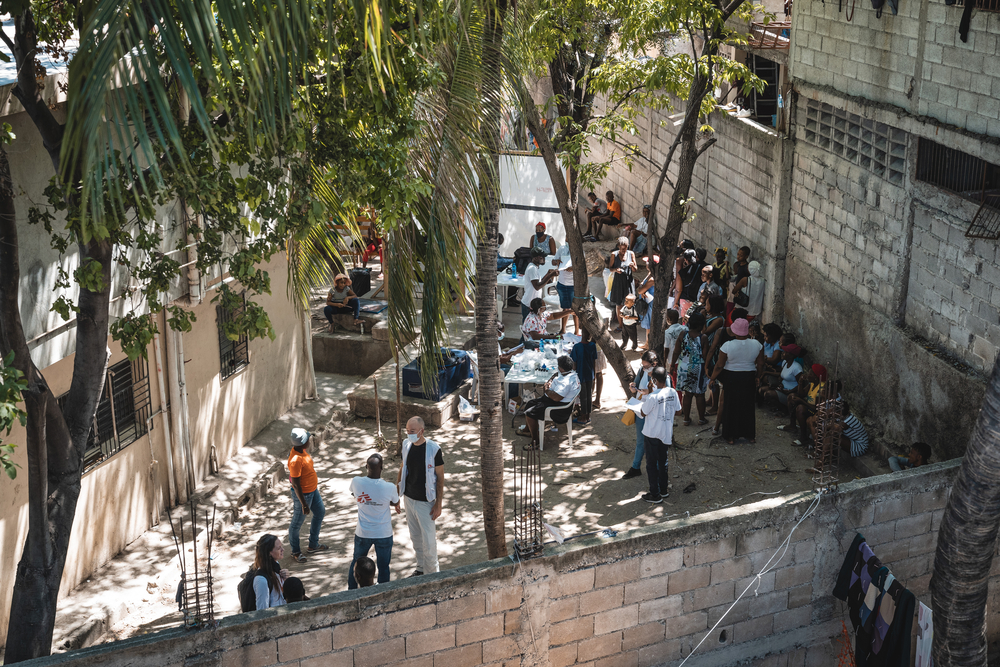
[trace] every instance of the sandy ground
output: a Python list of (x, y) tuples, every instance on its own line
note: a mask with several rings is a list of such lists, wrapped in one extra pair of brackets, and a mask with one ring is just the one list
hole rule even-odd
[[(575, 428), (573, 446), (569, 447), (564, 426), (546, 436), (542, 460), (544, 520), (570, 537), (610, 528), (620, 531), (761, 499), (762, 495), (783, 495), (811, 488), (810, 460), (790, 442), (795, 438), (775, 428), (786, 419), (767, 410), (757, 410), (757, 443), (729, 445), (710, 434), (710, 426), (677, 426), (670, 459), (671, 496), (658, 506), (639, 499), (648, 490), (644, 464), (642, 477), (620, 480), (631, 464), (635, 446), (635, 428), (621, 423), (626, 396), (610, 368), (606, 373), (601, 410), (594, 412), (591, 425)], [(182, 619), (173, 600), (179, 576), (178, 558), (165, 520), (60, 601), (55, 646), (101, 606), (124, 608), (123, 618), (102, 641), (109, 641), (179, 625)], [(357, 510), (348, 489), (351, 477), (364, 474), (364, 461), (374, 449), (377, 426), (373, 420), (358, 420), (335, 426), (335, 435), (313, 452), (326, 509), (320, 540), (331, 548), (300, 565), (287, 556), (282, 565), (302, 579), (311, 598), (346, 589)], [(487, 559), (482, 524), (478, 424), (453, 421), (429, 433), (444, 449), (447, 489), (443, 515), (438, 522), (439, 557), (442, 570)], [(264, 533), (275, 533), (285, 541), (292, 504), (285, 481), (246, 512), (213, 544), (212, 561), (217, 618), (239, 612), (236, 585), (252, 563), (254, 542)], [(253, 458), (231, 461), (218, 476), (247, 478), (247, 467), (257, 470), (287, 458), (287, 429), (296, 424), (320, 430), (330, 414), (346, 409), (346, 395), (363, 377), (322, 375), (320, 400), (303, 404), (271, 425), (245, 447)], [(394, 516), (393, 578), (406, 577), (416, 568), (404, 515)], [(509, 414), (505, 414), (507, 536), (512, 537), (511, 511), (514, 452), (528, 441), (513, 434)], [(399, 459), (387, 459), (383, 478), (395, 481)], [(395, 423), (382, 426), (384, 437), (395, 442)], [(852, 466), (842, 462), (845, 480), (855, 477)], [(638, 365), (639, 352), (625, 353), (635, 369)], [(204, 567), (204, 530), (198, 554)], [(309, 530), (308, 521), (301, 531), (303, 546)], [(511, 308), (504, 320), (520, 318)]]

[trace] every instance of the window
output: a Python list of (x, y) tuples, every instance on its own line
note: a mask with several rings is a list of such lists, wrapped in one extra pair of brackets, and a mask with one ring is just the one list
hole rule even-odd
[[(150, 391), (147, 362), (143, 357), (133, 361), (125, 360), (109, 367), (84, 454), (84, 472), (88, 471), (147, 433), (147, 421), (150, 415)], [(61, 408), (65, 405), (66, 394), (57, 399)]]
[[(979, 0), (975, 8), (981, 11), (1000, 12), (1000, 0)], [(953, 4), (958, 7), (964, 7), (964, 0), (958, 0)]]
[(965, 236), (976, 238), (1000, 239), (1000, 167), (984, 160), (926, 139), (919, 138), (916, 174), (917, 180), (929, 183), (969, 200), (981, 204)]
[(907, 132), (903, 131), (815, 100), (808, 100), (804, 136), (806, 141), (837, 155), (885, 179), (893, 185), (902, 186), (905, 168)]
[(227, 332), (232, 332), (234, 320), (243, 312), (245, 301), (245, 295), (240, 295), (241, 305), (233, 310), (221, 305), (217, 306), (217, 320), (219, 336), (221, 372), (221, 379), (225, 380), (247, 366), (249, 362), (248, 338), (245, 334), (241, 334), (234, 340)]

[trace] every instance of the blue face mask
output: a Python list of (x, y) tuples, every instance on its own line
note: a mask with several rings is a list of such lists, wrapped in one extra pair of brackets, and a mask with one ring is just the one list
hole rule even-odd
[(407, 434), (407, 440), (412, 444), (416, 443), (419, 438), (419, 434)]

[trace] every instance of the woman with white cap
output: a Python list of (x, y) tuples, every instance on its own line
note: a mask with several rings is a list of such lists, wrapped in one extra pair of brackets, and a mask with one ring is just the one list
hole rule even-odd
[(730, 328), (733, 338), (721, 346), (717, 363), (712, 376), (713, 380), (720, 378), (725, 390), (725, 399), (722, 403), (722, 437), (731, 445), (739, 437), (747, 438), (751, 443), (755, 443), (755, 403), (756, 381), (758, 374), (762, 372), (764, 362), (763, 347), (760, 342), (749, 337), (749, 321), (741, 318), (735, 320)]
[(734, 299), (737, 294), (744, 293), (748, 296), (748, 304), (745, 306), (748, 313), (748, 322), (753, 320), (760, 315), (762, 310), (766, 281), (760, 277), (761, 269), (760, 263), (756, 261), (751, 261), (748, 265), (749, 276), (744, 277), (737, 282), (734, 291)]

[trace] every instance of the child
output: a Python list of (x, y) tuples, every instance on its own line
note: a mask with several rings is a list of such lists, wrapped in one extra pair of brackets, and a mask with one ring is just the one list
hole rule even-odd
[(717, 248), (715, 252), (714, 275), (714, 279), (721, 289), (721, 293), (724, 298), (728, 295), (729, 282), (731, 277), (732, 271), (728, 258), (728, 248)]
[(661, 503), (663, 499), (669, 496), (668, 487), (668, 448), (672, 441), (673, 419), (676, 412), (681, 409), (681, 402), (676, 391), (668, 386), (666, 370), (661, 366), (653, 369), (650, 375), (650, 379), (653, 390), (643, 401), (639, 416), (645, 419), (642, 432), (644, 438), (649, 492), (641, 497), (644, 501), (655, 504)]
[(287, 603), (306, 601), (310, 599), (304, 592), (304, 586), (299, 578), (295, 577), (290, 577), (285, 582), (283, 586), (283, 592)]
[(370, 558), (366, 556), (358, 558), (355, 564), (355, 578), (361, 588), (375, 585), (376, 567), (376, 563)]
[(636, 350), (638, 345), (638, 340), (637, 327), (639, 320), (635, 310), (635, 296), (631, 294), (626, 295), (624, 304), (621, 308), (622, 340), (621, 349), (625, 350), (628, 344), (630, 338), (632, 341), (632, 350)]
[(597, 348), (596, 343), (592, 342), (589, 331), (583, 327), (581, 334), (581, 341), (573, 346), (570, 356), (575, 363), (581, 386), (579, 411), (577, 417), (573, 419), (573, 424), (585, 425), (589, 424), (592, 407), (592, 396), (597, 358)]
[[(686, 331), (686, 327), (680, 323), (679, 311), (673, 308), (669, 308), (666, 312), (667, 328), (664, 334), (664, 353), (662, 357), (668, 365), (678, 338), (682, 332)], [(672, 386), (677, 387), (677, 382), (676, 373), (671, 366), (670, 377)]]
[(908, 457), (893, 456), (889, 457), (888, 462), (892, 471), (897, 472), (915, 467), (919, 467), (928, 463), (931, 456), (931, 448), (927, 443), (921, 442), (914, 442), (910, 449)]

